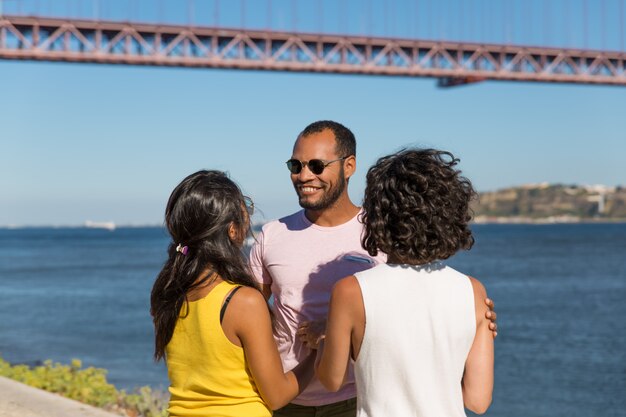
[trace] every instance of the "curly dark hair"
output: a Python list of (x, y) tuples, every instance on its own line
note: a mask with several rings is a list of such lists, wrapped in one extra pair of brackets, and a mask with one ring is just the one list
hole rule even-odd
[(356, 156), (356, 140), (354, 135), (351, 130), (338, 122), (327, 120), (320, 120), (322, 121), (317, 121), (310, 124), (298, 135), (298, 138), (308, 136), (312, 134), (319, 133), (325, 130), (331, 130), (335, 136), (336, 144), (336, 153), (342, 157)]
[(361, 243), (371, 256), (376, 256), (379, 250), (387, 254), (390, 263), (423, 264), (437, 260), (447, 259), (461, 249), (470, 249), (475, 242), (468, 224), (471, 219), (470, 201), (477, 195), (470, 181), (461, 175), (461, 171), (455, 168), (459, 161), (449, 152), (432, 149), (404, 149), (397, 153), (380, 158), (368, 171), (366, 187), (361, 220), (366, 228)]

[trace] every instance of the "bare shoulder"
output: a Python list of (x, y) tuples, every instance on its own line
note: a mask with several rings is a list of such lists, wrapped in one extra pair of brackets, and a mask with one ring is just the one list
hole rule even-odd
[(487, 322), (485, 315), (488, 310), (488, 307), (485, 302), (487, 298), (487, 294), (486, 289), (482, 283), (477, 279), (473, 277), (469, 277), (471, 283), (473, 288), (474, 298), (475, 311), (476, 315), (477, 323)]
[(229, 308), (241, 309), (245, 309), (248, 311), (256, 311), (261, 309), (266, 310), (267, 308), (266, 302), (261, 292), (256, 289), (247, 286), (243, 286), (231, 297)]
[(353, 297), (360, 296), (361, 292), (359, 284), (357, 278), (353, 275), (341, 279), (335, 284), (332, 292), (333, 298), (337, 299), (342, 300), (352, 299)]
[(469, 276), (470, 281), (472, 285), (475, 297), (480, 297), (483, 301), (487, 296), (487, 294), (486, 289), (482, 283), (477, 279), (473, 277)]
[(232, 326), (231, 329), (244, 347), (255, 337), (259, 337), (259, 334), (267, 333), (271, 334), (271, 321), (267, 304), (261, 292), (254, 288), (242, 286), (232, 297), (227, 308), (223, 323), (224, 327)]

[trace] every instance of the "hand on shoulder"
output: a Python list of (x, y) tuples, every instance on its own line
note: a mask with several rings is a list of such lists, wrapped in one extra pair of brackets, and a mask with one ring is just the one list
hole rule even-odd
[(473, 288), (477, 317), (477, 325), (481, 323), (488, 322), (488, 327), (494, 338), (497, 337), (497, 325), (496, 323), (497, 315), (494, 309), (494, 301), (488, 298), (486, 289), (482, 283), (477, 279), (470, 276), (469, 278)]

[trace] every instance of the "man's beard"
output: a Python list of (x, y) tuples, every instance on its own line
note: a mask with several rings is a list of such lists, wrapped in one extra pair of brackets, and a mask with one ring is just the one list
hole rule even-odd
[(339, 180), (334, 187), (328, 190), (328, 192), (323, 195), (322, 198), (315, 202), (311, 202), (305, 201), (301, 198), (299, 198), (299, 203), (302, 208), (315, 211), (322, 210), (328, 208), (334, 204), (339, 198), (344, 191), (346, 187), (347, 182), (344, 176), (343, 169), (342, 169), (339, 176)]

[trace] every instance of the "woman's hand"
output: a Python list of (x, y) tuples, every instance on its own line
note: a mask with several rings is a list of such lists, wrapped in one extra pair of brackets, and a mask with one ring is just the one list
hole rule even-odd
[(497, 322), (496, 324), (497, 315), (494, 309), (494, 303), (492, 299), (486, 298), (485, 301), (486, 306), (487, 305), (488, 309), (486, 313), (485, 312), (485, 317), (490, 321), (489, 326), (489, 330), (491, 330), (494, 339), (496, 338), (498, 333), (497, 330)]
[(313, 350), (317, 349), (321, 340), (325, 338), (326, 326), (326, 320), (309, 321), (306, 321), (301, 323), (298, 328), (296, 334), (306, 347)]

